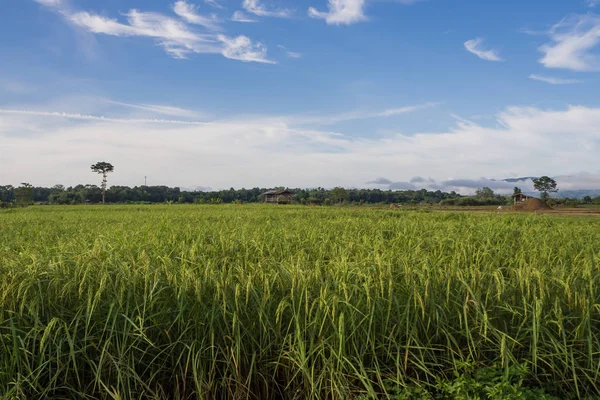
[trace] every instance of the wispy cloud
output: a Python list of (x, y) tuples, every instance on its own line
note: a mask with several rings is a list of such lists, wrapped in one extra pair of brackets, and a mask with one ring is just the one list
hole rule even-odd
[(386, 118), (433, 108), (440, 104), (432, 101), (427, 103), (407, 106), (395, 108), (391, 108), (380, 111), (353, 111), (345, 113), (336, 114), (332, 114), (324, 116), (308, 117), (293, 117), (286, 120), (293, 124), (312, 125), (330, 125), (342, 122), (354, 120), (377, 118)]
[(555, 85), (576, 84), (581, 83), (581, 81), (576, 79), (564, 79), (560, 78), (543, 76), (534, 74), (532, 74), (528, 77), (531, 79)]
[(207, 17), (199, 14), (196, 6), (190, 4), (183, 0), (179, 0), (174, 3), (173, 7), (173, 11), (179, 16), (187, 22), (193, 24), (201, 25), (208, 29), (213, 30), (220, 30), (221, 28), (218, 23), (217, 19), (214, 17)]
[(248, 23), (252, 23), (259, 22), (256, 20), (251, 18), (245, 14), (241, 11), (238, 10), (233, 13), (231, 20), (237, 22)]
[(209, 5), (216, 8), (223, 9), (224, 7), (216, 0), (204, 0), (205, 4)]
[(71, 119), (76, 120), (99, 121), (107, 122), (128, 123), (160, 124), (187, 125), (202, 125), (206, 124), (205, 122), (164, 119), (148, 119), (126, 118), (116, 118), (83, 114), (60, 112), (28, 110), (6, 109), (0, 109), (0, 114), (5, 114), (22, 115), (44, 117), (51, 117)]
[(255, 44), (246, 36), (238, 36), (234, 38), (230, 38), (223, 35), (219, 35), (219, 39), (224, 45), (222, 53), (224, 56), (228, 58), (246, 62), (255, 62), (271, 64), (275, 64), (275, 62), (266, 58), (267, 54), (267, 50), (265, 46), (259, 42)]
[(277, 47), (278, 47), (285, 51), (286, 54), (288, 58), (291, 58), (298, 59), (302, 57), (302, 54), (298, 52), (291, 51), (285, 46), (281, 45), (277, 45)]
[(134, 9), (125, 14), (128, 24), (121, 23), (114, 19), (110, 19), (99, 15), (86, 12), (73, 13), (68, 16), (71, 22), (94, 33), (116, 36), (143, 36), (155, 38), (157, 45), (161, 46), (166, 52), (175, 58), (185, 59), (190, 53), (219, 53), (221, 49), (213, 36), (196, 33), (184, 23), (159, 13), (149, 12), (141, 12)]
[[(267, 58), (267, 48), (261, 43), (254, 43), (246, 36), (229, 37), (223, 34), (216, 34), (212, 31), (220, 29), (216, 20), (198, 14), (196, 7), (182, 0), (174, 2), (173, 11), (185, 21), (183, 21), (155, 12), (143, 12), (135, 9), (123, 14), (126, 18), (126, 23), (91, 12), (83, 11), (73, 12), (66, 9), (60, 9), (61, 14), (73, 24), (93, 33), (120, 37), (125, 36), (133, 36), (153, 38), (158, 46), (162, 47), (168, 54), (175, 58), (184, 59), (191, 54), (202, 54), (219, 53), (228, 58), (248, 62), (275, 63)], [(199, 32), (187, 23), (204, 26), (209, 32)], [(52, 0), (36, 0), (43, 4)], [(62, 4), (56, 0), (52, 3)]]
[(409, 113), (421, 110), (429, 109), (435, 107), (440, 104), (436, 102), (428, 102), (428, 103), (417, 105), (407, 106), (403, 107), (384, 110), (385, 111), (372, 115), (378, 117), (387, 117), (392, 116)]
[(111, 100), (109, 99), (102, 98), (100, 99), (110, 104), (118, 105), (135, 109), (143, 110), (148, 112), (176, 117), (191, 118), (197, 118), (201, 116), (201, 114), (195, 111), (178, 107), (172, 106), (159, 105), (147, 104), (135, 104)]
[(38, 3), (48, 7), (58, 7), (62, 5), (62, 0), (33, 0), (36, 1)]
[(500, 56), (497, 51), (492, 49), (486, 50), (483, 45), (485, 40), (481, 38), (477, 38), (475, 39), (469, 40), (464, 43), (465, 48), (470, 52), (476, 55), (480, 58), (484, 60), (491, 61), (504, 61)]
[(308, 8), (308, 15), (313, 18), (324, 19), (328, 25), (340, 25), (344, 24), (347, 25), (367, 20), (367, 18), (364, 13), (365, 0), (328, 0), (328, 12), (319, 11), (313, 7)]
[(585, 0), (585, 2), (587, 6), (592, 8), (595, 7), (600, 4), (600, 0)]
[(558, 23), (551, 28), (548, 34), (552, 42), (542, 46), (538, 49), (545, 55), (538, 61), (548, 68), (561, 68), (576, 71), (600, 71), (600, 57), (592, 51), (600, 44), (600, 17), (592, 14), (585, 15), (573, 15), (569, 16)]
[(262, 4), (261, 4), (260, 0), (243, 0), (242, 7), (247, 11), (258, 16), (269, 17), (289, 18), (293, 13), (293, 11), (288, 9), (269, 9)]

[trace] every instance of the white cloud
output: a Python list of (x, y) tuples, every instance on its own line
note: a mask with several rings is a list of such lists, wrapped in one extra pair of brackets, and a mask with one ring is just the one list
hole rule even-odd
[(483, 44), (484, 40), (481, 38), (477, 38), (475, 39), (469, 40), (464, 43), (465, 48), (470, 52), (476, 55), (480, 58), (489, 61), (504, 61), (500, 56), (497, 51), (492, 49), (488, 50), (484, 49)]
[(136, 35), (142, 35), (155, 37), (160, 36), (156, 33), (139, 30), (130, 25), (123, 24), (114, 19), (110, 19), (99, 15), (86, 12), (78, 12), (67, 16), (71, 21), (77, 25), (85, 28), (94, 33), (100, 33), (117, 36)]
[(386, 117), (403, 114), (431, 108), (435, 107), (440, 103), (430, 102), (425, 104), (409, 106), (391, 109), (388, 109), (380, 113), (376, 114), (376, 116)]
[[(242, 35), (232, 38), (222, 34), (217, 35), (213, 33), (201, 33), (193, 29), (184, 22), (155, 12), (144, 12), (133, 9), (123, 15), (127, 18), (127, 23), (85, 11), (73, 12), (61, 10), (62, 14), (72, 23), (93, 33), (115, 36), (134, 36), (154, 38), (157, 45), (162, 47), (168, 54), (175, 58), (183, 59), (194, 53), (219, 53), (228, 58), (248, 62), (275, 63), (266, 57), (267, 49), (262, 43), (254, 43), (247, 37)], [(215, 19), (202, 16), (198, 14), (195, 7), (181, 0), (174, 3), (173, 9), (176, 14), (189, 23), (200, 25), (211, 30), (220, 29)], [(37, 0), (41, 2), (47, 2), (51, 0)]]
[(347, 121), (377, 118), (386, 118), (411, 113), (436, 107), (440, 103), (430, 102), (429, 103), (419, 104), (396, 108), (391, 108), (380, 111), (370, 111), (358, 110), (344, 113), (310, 117), (311, 116), (292, 117), (288, 117), (282, 120), (288, 124), (301, 125), (331, 125)]
[(536, 80), (555, 85), (574, 84), (581, 83), (581, 81), (576, 79), (567, 79), (552, 77), (543, 76), (534, 74), (532, 74), (528, 77), (531, 79)]
[(586, 0), (586, 5), (589, 7), (595, 7), (600, 4), (600, 0)]
[[(240, 187), (285, 185), (307, 187), (360, 186), (378, 176), (393, 177), (396, 182), (409, 182), (417, 186), (428, 184), (409, 180), (415, 173), (445, 183), (449, 176), (477, 179), (482, 176), (503, 178), (515, 174), (522, 176), (563, 175), (589, 170), (589, 165), (596, 165), (600, 146), (600, 108), (570, 106), (561, 110), (543, 110), (536, 108), (510, 107), (498, 115), (498, 123), (490, 127), (460, 122), (440, 132), (424, 132), (410, 135), (401, 133), (374, 138), (367, 132), (363, 135), (346, 135), (328, 130), (302, 126), (279, 119), (229, 119), (207, 123), (171, 120), (141, 120), (133, 118), (114, 118), (40, 111), (0, 112), (0, 159), (12, 168), (0, 170), (0, 181), (6, 183), (30, 182), (39, 185), (90, 183), (89, 160), (107, 159), (117, 166), (111, 184), (135, 184), (142, 175), (152, 176), (152, 182), (183, 186)], [(590, 185), (597, 185), (599, 180), (587, 179)], [(202, 171), (202, 180), (198, 181), (197, 171)], [(462, 184), (455, 179), (447, 183)], [(53, 164), (52, 170), (42, 167)]]
[(218, 1), (214, 0), (204, 0), (205, 4), (207, 4), (211, 6), (217, 8), (222, 9), (224, 8)]
[(201, 125), (206, 123), (197, 121), (189, 121), (165, 119), (150, 119), (128, 118), (115, 118), (100, 116), (73, 113), (49, 111), (23, 110), (13, 109), (0, 109), (0, 114), (11, 115), (21, 115), (43, 117), (48, 117), (65, 118), (74, 120), (95, 121), (107, 122), (128, 123), (157, 124), (191, 125)]
[(218, 25), (218, 21), (213, 17), (208, 17), (201, 15), (197, 12), (197, 7), (183, 0), (179, 0), (174, 3), (173, 7), (173, 11), (188, 23), (195, 24), (203, 26), (208, 29), (213, 30), (219, 30), (222, 28)]
[(221, 49), (213, 36), (200, 34), (192, 30), (184, 23), (159, 13), (149, 12), (141, 12), (137, 10), (131, 10), (125, 14), (128, 24), (121, 23), (114, 19), (110, 19), (99, 15), (86, 12), (78, 12), (67, 16), (73, 23), (95, 33), (116, 36), (143, 36), (155, 38), (157, 44), (162, 47), (169, 54), (175, 58), (185, 58), (191, 53), (219, 53)]
[(219, 39), (224, 45), (222, 53), (225, 57), (246, 62), (257, 62), (262, 63), (275, 64), (275, 62), (266, 58), (267, 54), (267, 50), (265, 46), (259, 42), (255, 44), (246, 36), (239, 36), (232, 38), (223, 35), (219, 35)]
[(135, 104), (116, 101), (108, 99), (101, 99), (108, 103), (132, 108), (158, 114), (166, 115), (174, 117), (193, 118), (198, 118), (202, 116), (201, 114), (195, 111), (178, 107), (161, 105), (145, 104)]
[(313, 18), (324, 19), (327, 24), (334, 25), (347, 24), (347, 25), (367, 20), (367, 18), (364, 14), (365, 0), (328, 0), (328, 12), (319, 11), (313, 7), (308, 8), (308, 15)]
[(278, 47), (285, 51), (286, 54), (288, 58), (291, 58), (298, 59), (302, 57), (302, 54), (298, 52), (291, 51), (285, 46), (281, 45), (277, 45), (277, 47)]
[(293, 14), (292, 10), (286, 9), (280, 9), (270, 10), (260, 3), (260, 0), (243, 0), (242, 7), (247, 11), (258, 16), (271, 17), (288, 18)]
[(236, 22), (249, 23), (253, 23), (258, 21), (253, 19), (252, 19), (241, 11), (238, 10), (233, 13), (231, 20)]
[[(313, 18), (325, 20), (328, 25), (348, 25), (368, 20), (368, 18), (365, 14), (364, 10), (366, 6), (367, 0), (328, 0), (328, 11), (320, 11), (313, 7), (309, 7), (308, 11), (308, 15)], [(408, 5), (427, 0), (388, 0), (393, 2)]]
[(33, 0), (36, 1), (38, 3), (48, 7), (58, 7), (62, 5), (62, 0)]
[(561, 68), (576, 71), (600, 71), (600, 57), (592, 51), (600, 44), (600, 17), (592, 14), (586, 15), (571, 15), (552, 27), (548, 34), (553, 42), (541, 46), (539, 49), (545, 55), (538, 61), (548, 68)]

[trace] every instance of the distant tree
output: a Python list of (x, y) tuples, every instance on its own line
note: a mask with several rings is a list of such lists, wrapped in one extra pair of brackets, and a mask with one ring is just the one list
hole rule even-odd
[(490, 199), (494, 198), (494, 193), (492, 189), (488, 187), (484, 187), (480, 189), (477, 189), (476, 193), (476, 197), (482, 199)]
[(99, 174), (102, 174), (103, 178), (101, 187), (102, 189), (102, 201), (105, 205), (105, 198), (107, 179), (107, 174), (114, 171), (114, 167), (112, 164), (105, 162), (99, 162), (91, 166), (91, 170)]
[(304, 189), (299, 189), (301, 190), (296, 191), (294, 197), (295, 200), (302, 203), (303, 202), (305, 203), (308, 199), (310, 196), (309, 191)]
[(348, 197), (348, 192), (345, 188), (341, 187), (336, 187), (330, 191), (330, 198), (331, 198), (333, 202), (340, 203), (340, 204), (344, 202)]
[(587, 204), (588, 204), (592, 203), (592, 199), (591, 196), (587, 195), (589, 196), (584, 196), (583, 198), (583, 202)]
[(31, 204), (33, 201), (33, 186), (28, 183), (21, 183), (21, 186), (15, 189), (14, 192), (15, 198), (17, 202), (23, 205)]
[(514, 187), (513, 192), (513, 196), (517, 195), (522, 193), (522, 190), (518, 187)]
[(4, 186), (0, 186), (0, 201), (7, 203), (13, 202), (14, 198), (14, 187), (11, 185), (6, 185)]
[(549, 197), (549, 193), (558, 192), (557, 185), (555, 180), (547, 176), (543, 176), (533, 180), (534, 188), (535, 190), (541, 192), (541, 200), (547, 201)]

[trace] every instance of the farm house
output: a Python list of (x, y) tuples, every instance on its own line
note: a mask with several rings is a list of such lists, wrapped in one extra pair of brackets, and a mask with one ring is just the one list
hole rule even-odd
[(292, 198), (294, 195), (294, 193), (286, 189), (284, 190), (274, 190), (268, 191), (262, 194), (264, 197), (264, 202), (266, 203), (283, 204), (287, 204), (291, 203)]
[(525, 202), (530, 199), (535, 198), (535, 197), (527, 195), (522, 193), (519, 193), (512, 196), (514, 200), (514, 204), (519, 204), (517, 203)]

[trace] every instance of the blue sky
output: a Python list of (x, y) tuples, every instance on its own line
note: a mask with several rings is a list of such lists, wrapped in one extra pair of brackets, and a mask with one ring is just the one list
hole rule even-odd
[(0, 136), (0, 183), (48, 185), (94, 182), (88, 166), (101, 159), (115, 164), (112, 184), (137, 185), (148, 175), (151, 183), (190, 187), (313, 186), (392, 187), (437, 187), (467, 192), (491, 178), (538, 175), (571, 176), (561, 183), (570, 188), (600, 188), (600, 171), (596, 165), (600, 135), (599, 73), (600, 2), (589, 0), (480, 1), (476, 0), (4, 0), (0, 6)]

